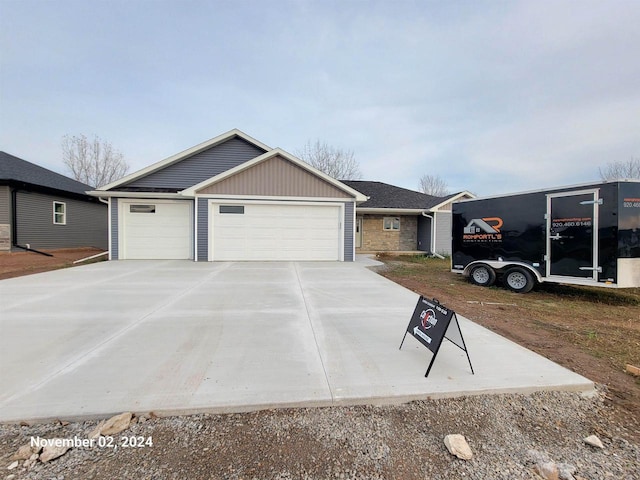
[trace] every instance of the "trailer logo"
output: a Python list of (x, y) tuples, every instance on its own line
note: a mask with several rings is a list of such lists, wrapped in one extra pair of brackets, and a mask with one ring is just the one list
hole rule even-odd
[(420, 316), (421, 321), (421, 325), (424, 330), (428, 330), (429, 329), (437, 324), (437, 318), (435, 312), (431, 309), (426, 309), (428, 310), (423, 310)]
[(503, 220), (498, 217), (486, 217), (479, 219), (472, 219), (463, 230), (463, 241), (468, 242), (502, 242), (502, 237), (501, 228), (503, 225)]

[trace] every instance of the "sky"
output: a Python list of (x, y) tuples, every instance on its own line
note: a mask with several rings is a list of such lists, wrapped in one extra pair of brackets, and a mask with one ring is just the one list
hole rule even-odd
[(314, 140), (354, 153), (365, 180), (376, 180), (416, 190), (422, 174), (442, 176), (452, 192), (468, 190), (482, 196), (598, 181), (598, 167), (640, 156), (640, 0), (428, 1), (281, 1), (47, 0), (0, 0), (0, 150), (67, 175), (62, 159), (61, 143), (63, 135), (98, 135), (123, 153), (133, 172), (235, 128), (272, 147), (295, 153)]

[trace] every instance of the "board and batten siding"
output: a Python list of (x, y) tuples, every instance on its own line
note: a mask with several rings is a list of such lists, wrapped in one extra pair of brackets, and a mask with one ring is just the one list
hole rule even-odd
[(110, 199), (111, 203), (111, 259), (115, 260), (119, 259), (119, 242), (118, 244), (119, 237), (119, 233), (118, 226), (119, 222), (118, 213), (118, 197), (113, 197)]
[(197, 194), (226, 195), (288, 196), (308, 197), (349, 198), (347, 193), (290, 161), (279, 156), (275, 156), (250, 168), (202, 189)]
[(124, 185), (122, 187), (153, 188), (164, 188), (182, 190), (202, 182), (265, 153), (264, 150), (238, 137), (234, 137), (221, 144), (212, 147), (174, 164)]
[[(108, 246), (107, 205), (100, 203), (90, 202), (58, 196), (32, 192), (18, 191), (16, 198), (17, 232), (16, 243), (23, 246), (27, 244), (34, 249), (49, 249), (83, 247), (94, 247), (106, 250)], [(53, 223), (53, 201), (66, 203), (66, 225), (58, 225)]]
[(436, 228), (435, 253), (443, 255), (451, 255), (452, 231), (452, 214), (449, 212), (438, 212), (435, 214), (436, 224)]
[(209, 214), (208, 205), (209, 199), (205, 198), (198, 198), (197, 201), (197, 261), (208, 261), (209, 227)]

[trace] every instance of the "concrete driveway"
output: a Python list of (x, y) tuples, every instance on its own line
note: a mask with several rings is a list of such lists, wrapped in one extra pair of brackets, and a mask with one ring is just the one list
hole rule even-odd
[(432, 354), (409, 335), (401, 351), (398, 347), (419, 296), (365, 268), (365, 263), (323, 263), (301, 262), (265, 263), (197, 263), (186, 261), (113, 261), (0, 281), (0, 421), (96, 418), (123, 411), (174, 413), (242, 411), (268, 407), (311, 406), (356, 403), (394, 403), (420, 398), (491, 392), (513, 392), (546, 389), (592, 390), (593, 383), (461, 317), (460, 322), (476, 373), (472, 376), (464, 352), (445, 341), (428, 379), (423, 376)]

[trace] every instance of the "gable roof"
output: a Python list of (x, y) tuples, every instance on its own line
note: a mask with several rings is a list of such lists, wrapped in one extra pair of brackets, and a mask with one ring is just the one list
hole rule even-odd
[(313, 175), (355, 198), (356, 202), (363, 202), (368, 198), (358, 190), (343, 182), (339, 181), (312, 166), (291, 154), (279, 148), (275, 148), (255, 158), (191, 187), (179, 192), (186, 196), (193, 196), (199, 191), (224, 180), (247, 170), (259, 164), (278, 156), (287, 160)]
[(375, 209), (412, 210), (416, 211), (435, 210), (444, 205), (456, 199), (466, 195), (472, 196), (467, 192), (460, 192), (442, 197), (438, 197), (380, 182), (374, 181), (348, 180), (341, 181), (369, 197), (368, 201), (358, 205), (358, 210)]
[(93, 187), (47, 169), (2, 151), (0, 151), (0, 182), (23, 183), (21, 184), (29, 185), (81, 195), (87, 197), (86, 192), (93, 189)]
[(225, 142), (233, 138), (238, 137), (252, 144), (266, 152), (272, 149), (271, 148), (237, 129), (233, 129), (229, 131), (202, 143), (162, 160), (109, 184), (102, 186), (96, 189), (100, 191), (113, 189), (121, 185), (129, 183), (139, 178), (143, 177), (186, 159), (196, 154)]

